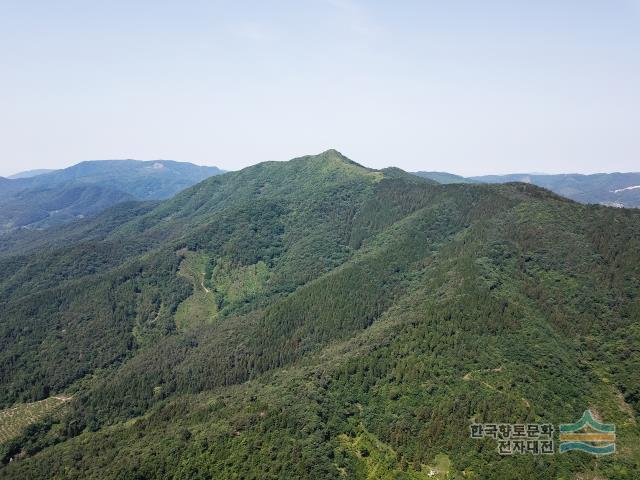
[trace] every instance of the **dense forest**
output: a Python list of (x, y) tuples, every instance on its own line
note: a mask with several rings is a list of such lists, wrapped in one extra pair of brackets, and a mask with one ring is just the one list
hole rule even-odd
[[(258, 165), (208, 179), (161, 203), (126, 203), (105, 211), (99, 217), (23, 237), (11, 236), (0, 246), (0, 410), (55, 398), (62, 399), (14, 435), (0, 438), (0, 478), (121, 479), (410, 479), (443, 478), (510, 479), (639, 478), (640, 465), (640, 211), (579, 204), (527, 183), (442, 185), (395, 169), (368, 170), (332, 150), (319, 155)], [(546, 455), (498, 455), (495, 440), (469, 438), (470, 423), (572, 423), (587, 409), (616, 426), (617, 454), (599, 458), (580, 452)]]

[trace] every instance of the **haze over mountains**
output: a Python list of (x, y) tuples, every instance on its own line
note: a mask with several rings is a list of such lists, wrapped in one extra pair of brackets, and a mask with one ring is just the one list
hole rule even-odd
[(152, 161), (118, 160), (86, 161), (65, 169), (49, 171), (45, 170), (25, 172), (6, 179), (0, 177), (0, 233), (22, 228), (38, 229), (66, 223), (77, 219), (94, 215), (115, 204), (129, 200), (156, 200), (168, 198), (180, 191), (210, 176), (223, 173), (215, 167), (204, 167), (191, 164), (164, 160)]
[[(268, 162), (207, 179), (162, 202), (118, 204), (95, 217), (52, 229), (47, 247), (0, 258), (0, 407), (31, 412), (27, 426), (0, 429), (0, 478), (21, 479), (248, 478), (263, 479), (481, 479), (636, 478), (640, 467), (640, 210), (578, 204), (532, 184), (440, 184), (394, 168), (371, 170), (333, 150), (284, 162)], [(469, 439), (469, 423), (563, 423), (576, 421), (588, 407), (617, 428), (617, 455), (599, 458), (581, 454), (499, 456), (494, 441)]]
[[(188, 163), (162, 160), (154, 161), (116, 160), (83, 162), (62, 170), (35, 170), (19, 173), (6, 178), (0, 177), (0, 234), (23, 229), (44, 229), (95, 215), (116, 204), (128, 201), (165, 199), (210, 176), (224, 172), (216, 167), (199, 166)], [(594, 203), (618, 207), (640, 208), (640, 173), (619, 173), (586, 175), (572, 174), (550, 175), (527, 174), (491, 175), (468, 178), (444, 172), (430, 172), (422, 171), (414, 174), (443, 184), (458, 183), (495, 183), (518, 182), (530, 183), (543, 187), (568, 198), (584, 203)]]
[(54, 172), (56, 169), (37, 169), (33, 170), (29, 170), (10, 175), (5, 178), (14, 179), (29, 178), (48, 173)]
[(633, 172), (627, 173), (601, 173), (588, 175), (578, 174), (524, 174), (490, 175), (471, 177), (464, 177), (443, 172), (426, 172), (415, 172), (419, 176), (435, 180), (441, 183), (496, 183), (519, 182), (529, 183), (546, 188), (565, 197), (584, 203), (600, 204), (615, 207), (640, 208), (640, 173)]

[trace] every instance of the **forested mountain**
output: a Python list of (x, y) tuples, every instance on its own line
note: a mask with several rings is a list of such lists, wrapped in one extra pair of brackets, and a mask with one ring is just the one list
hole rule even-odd
[(25, 172), (12, 179), (2, 178), (0, 182), (0, 233), (22, 228), (39, 229), (61, 224), (94, 215), (115, 204), (130, 200), (145, 200), (164, 199), (210, 176), (222, 173), (219, 169), (172, 161), (109, 160), (105, 161), (87, 161), (65, 169), (31, 175), (32, 172)]
[[(57, 237), (41, 247), (0, 258), (0, 408), (13, 408), (11, 418), (20, 418), (20, 412), (40, 412), (12, 429), (0, 422), (0, 478), (135, 479), (145, 478), (376, 479), (476, 478), (481, 479), (638, 478), (640, 463), (640, 211), (579, 204), (528, 183), (440, 185), (397, 169), (369, 170), (332, 151), (283, 162), (269, 162), (208, 179), (161, 203), (128, 203), (55, 231)], [(469, 438), (470, 423), (573, 423), (588, 408), (616, 428), (618, 453), (600, 458), (581, 453), (499, 456), (495, 440)]]
[(633, 208), (640, 208), (640, 173), (600, 173), (591, 175), (571, 174), (526, 174), (492, 175), (469, 178), (479, 182), (495, 183), (518, 182), (531, 183), (548, 189), (565, 197), (587, 204), (600, 204), (609, 206)]

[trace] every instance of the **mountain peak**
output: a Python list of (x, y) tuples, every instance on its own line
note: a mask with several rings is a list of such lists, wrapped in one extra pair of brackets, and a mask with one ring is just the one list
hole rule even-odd
[(350, 159), (349, 159), (339, 151), (337, 149), (331, 148), (319, 154), (318, 156), (322, 156), (339, 158), (345, 160), (350, 161)]
[(357, 167), (367, 172), (372, 172), (376, 170), (364, 166), (352, 160), (337, 150), (335, 149), (329, 149), (319, 154), (307, 156), (302, 158), (311, 160), (315, 160), (327, 164), (340, 165), (344, 165), (352, 167)]

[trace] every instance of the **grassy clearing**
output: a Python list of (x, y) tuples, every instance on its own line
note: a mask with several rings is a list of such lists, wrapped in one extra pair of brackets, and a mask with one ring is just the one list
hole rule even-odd
[(216, 266), (212, 273), (215, 294), (222, 314), (224, 315), (254, 301), (264, 295), (270, 276), (269, 270), (265, 262), (260, 261), (253, 265), (241, 266), (235, 266), (230, 264), (230, 262), (221, 261)]
[(180, 329), (185, 330), (197, 325), (205, 323), (212, 323), (217, 318), (217, 302), (214, 294), (207, 285), (206, 273), (207, 269), (208, 256), (198, 253), (184, 250), (179, 252), (183, 257), (178, 274), (193, 283), (193, 294), (179, 305), (175, 315), (176, 326)]
[(28, 426), (41, 420), (56, 410), (65, 403), (69, 401), (71, 397), (58, 396), (54, 396), (43, 400), (31, 403), (19, 404), (11, 408), (0, 411), (0, 444), (5, 443), (19, 436)]
[(451, 461), (446, 454), (436, 455), (433, 465), (420, 464), (416, 463), (410, 464), (400, 457), (392, 448), (381, 441), (374, 435), (367, 431), (362, 431), (353, 438), (342, 434), (339, 439), (342, 446), (348, 453), (357, 459), (356, 478), (365, 480), (378, 480), (382, 479), (397, 480), (423, 480), (434, 479), (439, 480), (459, 478), (459, 475), (452, 471)]

